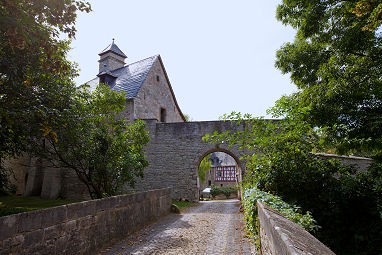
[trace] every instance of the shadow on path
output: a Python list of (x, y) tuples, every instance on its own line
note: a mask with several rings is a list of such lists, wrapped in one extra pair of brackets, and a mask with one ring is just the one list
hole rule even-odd
[(188, 208), (180, 214), (171, 214), (135, 233), (129, 236), (122, 241), (105, 249), (99, 253), (103, 255), (120, 254), (177, 254), (175, 255), (187, 254), (254, 254), (254, 247), (244, 235), (244, 226), (242, 213), (240, 211), (240, 200), (224, 200), (204, 201), (199, 203), (195, 206)]

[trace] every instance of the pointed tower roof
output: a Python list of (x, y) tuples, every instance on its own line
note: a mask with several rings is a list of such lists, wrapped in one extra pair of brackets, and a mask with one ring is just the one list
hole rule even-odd
[(114, 37), (112, 40), (112, 43), (108, 46), (100, 53), (97, 55), (101, 56), (109, 52), (113, 52), (115, 54), (120, 56), (124, 58), (128, 58), (127, 57), (119, 48), (114, 42)]

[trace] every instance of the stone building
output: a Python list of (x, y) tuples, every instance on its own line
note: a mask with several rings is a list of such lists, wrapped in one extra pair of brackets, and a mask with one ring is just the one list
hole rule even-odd
[(141, 119), (155, 119), (161, 122), (184, 122), (185, 120), (177, 102), (172, 88), (160, 55), (157, 55), (126, 65), (125, 61), (127, 57), (118, 47), (113, 41), (113, 42), (100, 53), (99, 66), (99, 72), (97, 77), (87, 83), (93, 90), (101, 82), (109, 85), (113, 90), (126, 92), (127, 106), (125, 112), (125, 116), (128, 120)]
[[(184, 122), (185, 120), (177, 102), (162, 60), (159, 54), (133, 63), (128, 64), (124, 63), (127, 57), (114, 42), (114, 41), (100, 53), (98, 76), (87, 83), (93, 91), (100, 82), (110, 85), (113, 90), (126, 92), (126, 108), (122, 116), (130, 121), (136, 119), (146, 119), (155, 120), (159, 122)], [(40, 159), (34, 159), (26, 156), (7, 162), (12, 166), (15, 171), (15, 183), (17, 187), (17, 194), (22, 195), (29, 195), (40, 196), (44, 198), (55, 198), (59, 197), (71, 199), (79, 199), (89, 197), (86, 187), (78, 179), (74, 171), (67, 169), (61, 169), (49, 167)]]

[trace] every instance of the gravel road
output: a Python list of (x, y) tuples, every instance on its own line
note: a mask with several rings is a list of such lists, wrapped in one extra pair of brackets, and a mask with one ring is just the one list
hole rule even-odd
[(100, 254), (104, 255), (127, 254), (139, 255), (144, 254), (174, 254), (178, 255), (203, 254), (230, 255), (251, 254), (255, 254), (254, 247), (244, 235), (244, 229), (243, 216), (240, 210), (240, 201), (236, 200), (218, 200), (216, 201), (203, 201), (179, 214), (172, 214), (130, 236), (124, 240), (102, 251)]

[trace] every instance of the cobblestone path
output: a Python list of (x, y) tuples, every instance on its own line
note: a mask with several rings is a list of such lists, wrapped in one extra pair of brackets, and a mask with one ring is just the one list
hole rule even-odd
[(104, 250), (100, 254), (104, 255), (127, 254), (174, 254), (178, 255), (203, 254), (229, 255), (254, 254), (254, 246), (250, 244), (248, 239), (244, 237), (244, 230), (243, 217), (239, 210), (241, 203), (237, 200), (221, 200), (219, 201), (207, 201), (201, 202), (197, 205), (188, 209), (180, 215), (175, 214), (171, 214), (152, 225), (147, 227), (117, 244)]

